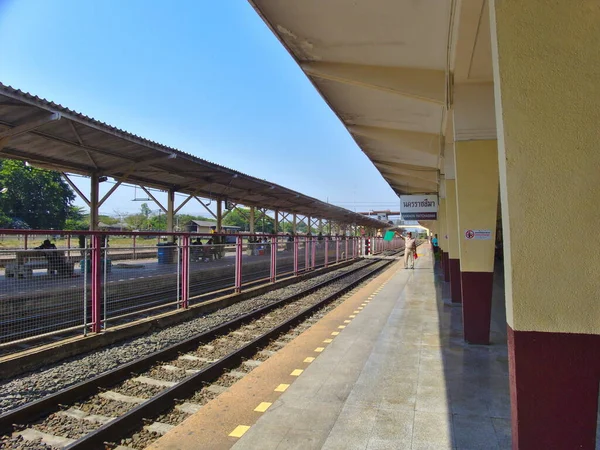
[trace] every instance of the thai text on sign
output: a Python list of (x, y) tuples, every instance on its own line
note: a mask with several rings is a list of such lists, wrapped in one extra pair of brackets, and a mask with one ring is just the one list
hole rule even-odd
[(438, 201), (437, 195), (411, 195), (401, 196), (401, 212), (403, 220), (437, 220)]

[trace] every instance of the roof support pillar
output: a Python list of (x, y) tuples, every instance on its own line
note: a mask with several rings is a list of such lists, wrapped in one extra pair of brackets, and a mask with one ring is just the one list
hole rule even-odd
[[(167, 210), (166, 214), (167, 222), (167, 232), (173, 232), (174, 230), (175, 202), (175, 189), (169, 189), (167, 193), (168, 197), (167, 204)], [(174, 242), (174, 236), (169, 237), (169, 241)]]
[(495, 239), (498, 205), (498, 161), (496, 140), (472, 140), (455, 142), (455, 160), (460, 271), (462, 294), (464, 338), (466, 342), (476, 344), (489, 344), (494, 266)]
[(223, 201), (219, 198), (216, 203), (216, 212), (217, 228), (217, 232), (220, 232), (222, 227), (222, 222), (223, 216), (222, 211)]
[(250, 209), (249, 228), (250, 233), (255, 233), (255, 207), (251, 205)]
[(274, 234), (278, 234), (279, 228), (279, 210), (275, 209), (274, 212)]
[(586, 246), (574, 236), (576, 232), (595, 235), (598, 229), (600, 207), (598, 132), (599, 64), (600, 34), (597, 29), (600, 12), (597, 2), (541, 1), (496, 0), (489, 2), (499, 161), (499, 172), (502, 210), (506, 307), (512, 419), (512, 449), (519, 450), (538, 448), (595, 448), (598, 405), (598, 381), (600, 373), (600, 304), (598, 300), (600, 255), (594, 246)]
[(292, 229), (292, 233), (295, 235), (297, 231), (297, 214), (294, 213), (293, 216)]
[(89, 201), (90, 213), (90, 231), (94, 231), (98, 229), (99, 219), (99, 177), (97, 173), (93, 173), (90, 177), (90, 197)]

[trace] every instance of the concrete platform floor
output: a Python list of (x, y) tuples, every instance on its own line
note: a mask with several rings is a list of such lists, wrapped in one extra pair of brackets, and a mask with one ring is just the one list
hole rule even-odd
[[(508, 361), (502, 305), (494, 306), (493, 344), (489, 346), (468, 346), (462, 341), (461, 308), (449, 303), (446, 284), (434, 273), (431, 254), (425, 249), (414, 270), (404, 270), (399, 263), (396, 272), (370, 302), (304, 371), (258, 420), (232, 447), (237, 450), (254, 449), (450, 449), (465, 450), (510, 448), (510, 404), (508, 380)], [(500, 291), (495, 296), (497, 301), (503, 297)]]

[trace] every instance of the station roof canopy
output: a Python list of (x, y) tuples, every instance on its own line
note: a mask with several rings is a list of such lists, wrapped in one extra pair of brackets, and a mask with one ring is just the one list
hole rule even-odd
[(284, 46), (350, 133), (356, 142), (397, 194), (426, 194), (439, 192), (440, 174), (444, 173), (446, 142), (453, 142), (453, 125), (448, 110), (452, 102), (452, 87), (455, 82), (466, 83), (488, 82), (492, 80), (490, 49), (488, 3), (484, 0), (457, 2), (450, 0), (366, 0), (349, 2), (345, 0), (306, 0), (291, 2), (276, 0), (249, 0), (253, 7)]
[(345, 224), (352, 224), (380, 228), (390, 226), (385, 223), (321, 201), (286, 188), (207, 161), (116, 128), (59, 105), (0, 83), (0, 157), (27, 161), (33, 165), (54, 170), (85, 175), (94, 174), (108, 176), (121, 181), (164, 190), (173, 189), (182, 193), (215, 199), (228, 200), (248, 206), (253, 206), (330, 220)]

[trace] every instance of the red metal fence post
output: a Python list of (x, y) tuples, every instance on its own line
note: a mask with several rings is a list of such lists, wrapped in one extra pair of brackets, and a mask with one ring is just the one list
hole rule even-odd
[(24, 236), (24, 249), (27, 250), (28, 248), (28, 236), (26, 233)]
[(346, 237), (345, 242), (345, 260), (349, 259), (348, 250), (348, 243), (349, 239), (350, 238)]
[(317, 241), (313, 236), (311, 239), (311, 253), (312, 251), (311, 260), (311, 269), (314, 270), (316, 266), (316, 247)]
[(271, 238), (271, 254), (270, 275), (270, 280), (273, 284), (276, 280), (276, 266), (277, 244), (277, 236)]
[(327, 237), (326, 236), (324, 240), (325, 244), (325, 251), (324, 249), (325, 258), (324, 267), (328, 267), (328, 256), (329, 238)]
[(102, 274), (101, 239), (99, 235), (92, 235), (91, 263), (91, 331), (98, 334), (101, 330), (101, 304)]
[(298, 243), (299, 238), (296, 236), (294, 237), (293, 250), (294, 254), (293, 258), (294, 262), (294, 275), (297, 276), (299, 271), (298, 264), (298, 253), (299, 241)]
[(189, 290), (190, 278), (189, 276), (190, 272), (189, 268), (190, 264), (190, 239), (188, 235), (182, 236), (181, 259), (182, 257), (181, 266), (181, 308), (186, 309), (189, 307)]
[(340, 236), (336, 237), (336, 242), (335, 240), (336, 246), (336, 265), (339, 261), (339, 246), (340, 242), (339, 237)]
[(242, 282), (242, 265), (243, 243), (243, 238), (240, 236), (236, 236), (236, 246), (235, 269), (235, 292), (241, 292)]

